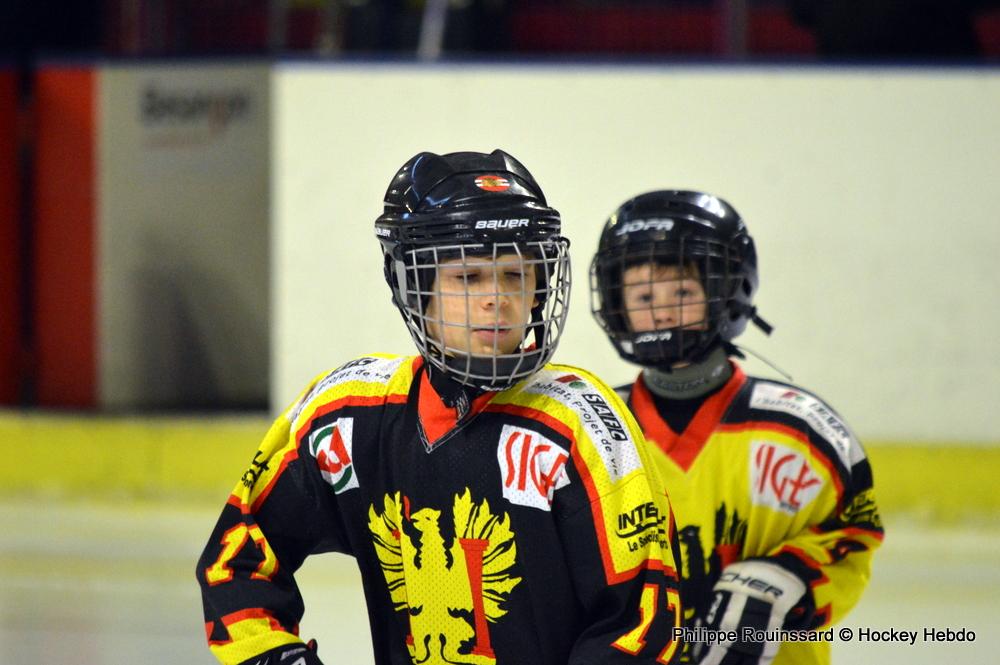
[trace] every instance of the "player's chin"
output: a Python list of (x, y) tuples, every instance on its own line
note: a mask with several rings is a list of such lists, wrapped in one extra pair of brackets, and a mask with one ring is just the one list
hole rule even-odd
[(477, 357), (491, 357), (509, 355), (517, 352), (520, 345), (520, 340), (513, 336), (508, 339), (501, 339), (486, 341), (473, 341), (469, 349), (470, 354)]
[(476, 354), (484, 354), (494, 355), (515, 347), (519, 341), (515, 336), (514, 331), (509, 328), (505, 329), (482, 328), (471, 330), (469, 337), (470, 350)]
[(506, 347), (497, 347), (490, 346), (486, 347), (477, 347), (470, 349), (469, 354), (475, 358), (490, 358), (510, 355), (518, 352), (518, 346), (508, 348)]

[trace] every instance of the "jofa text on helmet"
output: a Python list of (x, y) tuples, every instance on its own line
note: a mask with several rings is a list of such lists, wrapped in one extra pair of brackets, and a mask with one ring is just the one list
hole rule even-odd
[(530, 218), (510, 218), (508, 219), (499, 219), (477, 220), (475, 226), (476, 229), (493, 229), (518, 228), (528, 226)]
[(635, 343), (641, 344), (645, 343), (665, 341), (669, 341), (673, 335), (673, 331), (669, 330), (663, 330), (659, 331), (654, 331), (642, 333), (636, 336)]
[(616, 231), (616, 235), (623, 235), (629, 233), (644, 231), (670, 231), (674, 225), (674, 220), (670, 218), (648, 218), (628, 221), (621, 224)]

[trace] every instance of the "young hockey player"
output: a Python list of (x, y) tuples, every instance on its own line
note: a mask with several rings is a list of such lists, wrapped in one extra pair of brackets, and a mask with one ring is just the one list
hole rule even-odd
[(735, 665), (828, 663), (830, 644), (817, 630), (839, 620), (857, 601), (869, 579), (871, 558), (884, 534), (873, 497), (871, 470), (863, 449), (839, 415), (817, 397), (794, 385), (747, 376), (730, 356), (744, 357), (732, 343), (750, 321), (771, 332), (752, 305), (759, 278), (754, 244), (741, 217), (728, 203), (711, 195), (689, 191), (653, 191), (628, 200), (607, 220), (591, 268), (593, 314), (622, 358), (643, 368), (635, 382), (617, 389), (636, 416), (670, 494), (681, 540), (682, 598), (691, 641), (682, 662)]
[(681, 649), (674, 637), (680, 621), (673, 524), (663, 486), (648, 468), (638, 426), (614, 391), (584, 370), (548, 363), (563, 329), (569, 297), (570, 264), (558, 216), (525, 166), (499, 149), (491, 153), (418, 154), (401, 168), (390, 184), (374, 231), (382, 245), (386, 281), (420, 354), (412, 357), (377, 354), (361, 357), (317, 378), (273, 425), (227, 503), (198, 565), (210, 649), (223, 663), (314, 665), (320, 662), (314, 643), (302, 644), (297, 628), (304, 609), (293, 575), (307, 556), (335, 550), (356, 557), (365, 591), (376, 664), (566, 665), (673, 662)]

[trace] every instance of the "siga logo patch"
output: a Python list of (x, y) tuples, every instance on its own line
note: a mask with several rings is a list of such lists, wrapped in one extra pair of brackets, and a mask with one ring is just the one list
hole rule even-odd
[(551, 509), (554, 491), (570, 483), (566, 468), (569, 452), (537, 432), (523, 428), (507, 425), (502, 428), (497, 454), (501, 472), (503, 497), (514, 504), (537, 508), (547, 511)]
[(776, 510), (790, 514), (794, 514), (817, 497), (823, 486), (823, 480), (815, 473), (804, 455), (786, 446), (768, 442), (754, 441), (751, 448), (750, 470), (751, 496), (755, 504), (764, 505)]

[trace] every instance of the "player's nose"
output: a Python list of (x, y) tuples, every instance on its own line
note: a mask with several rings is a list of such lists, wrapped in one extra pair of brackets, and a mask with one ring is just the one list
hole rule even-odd
[(676, 325), (678, 308), (676, 304), (661, 302), (654, 309), (654, 321), (658, 328), (663, 327), (671, 327)]

